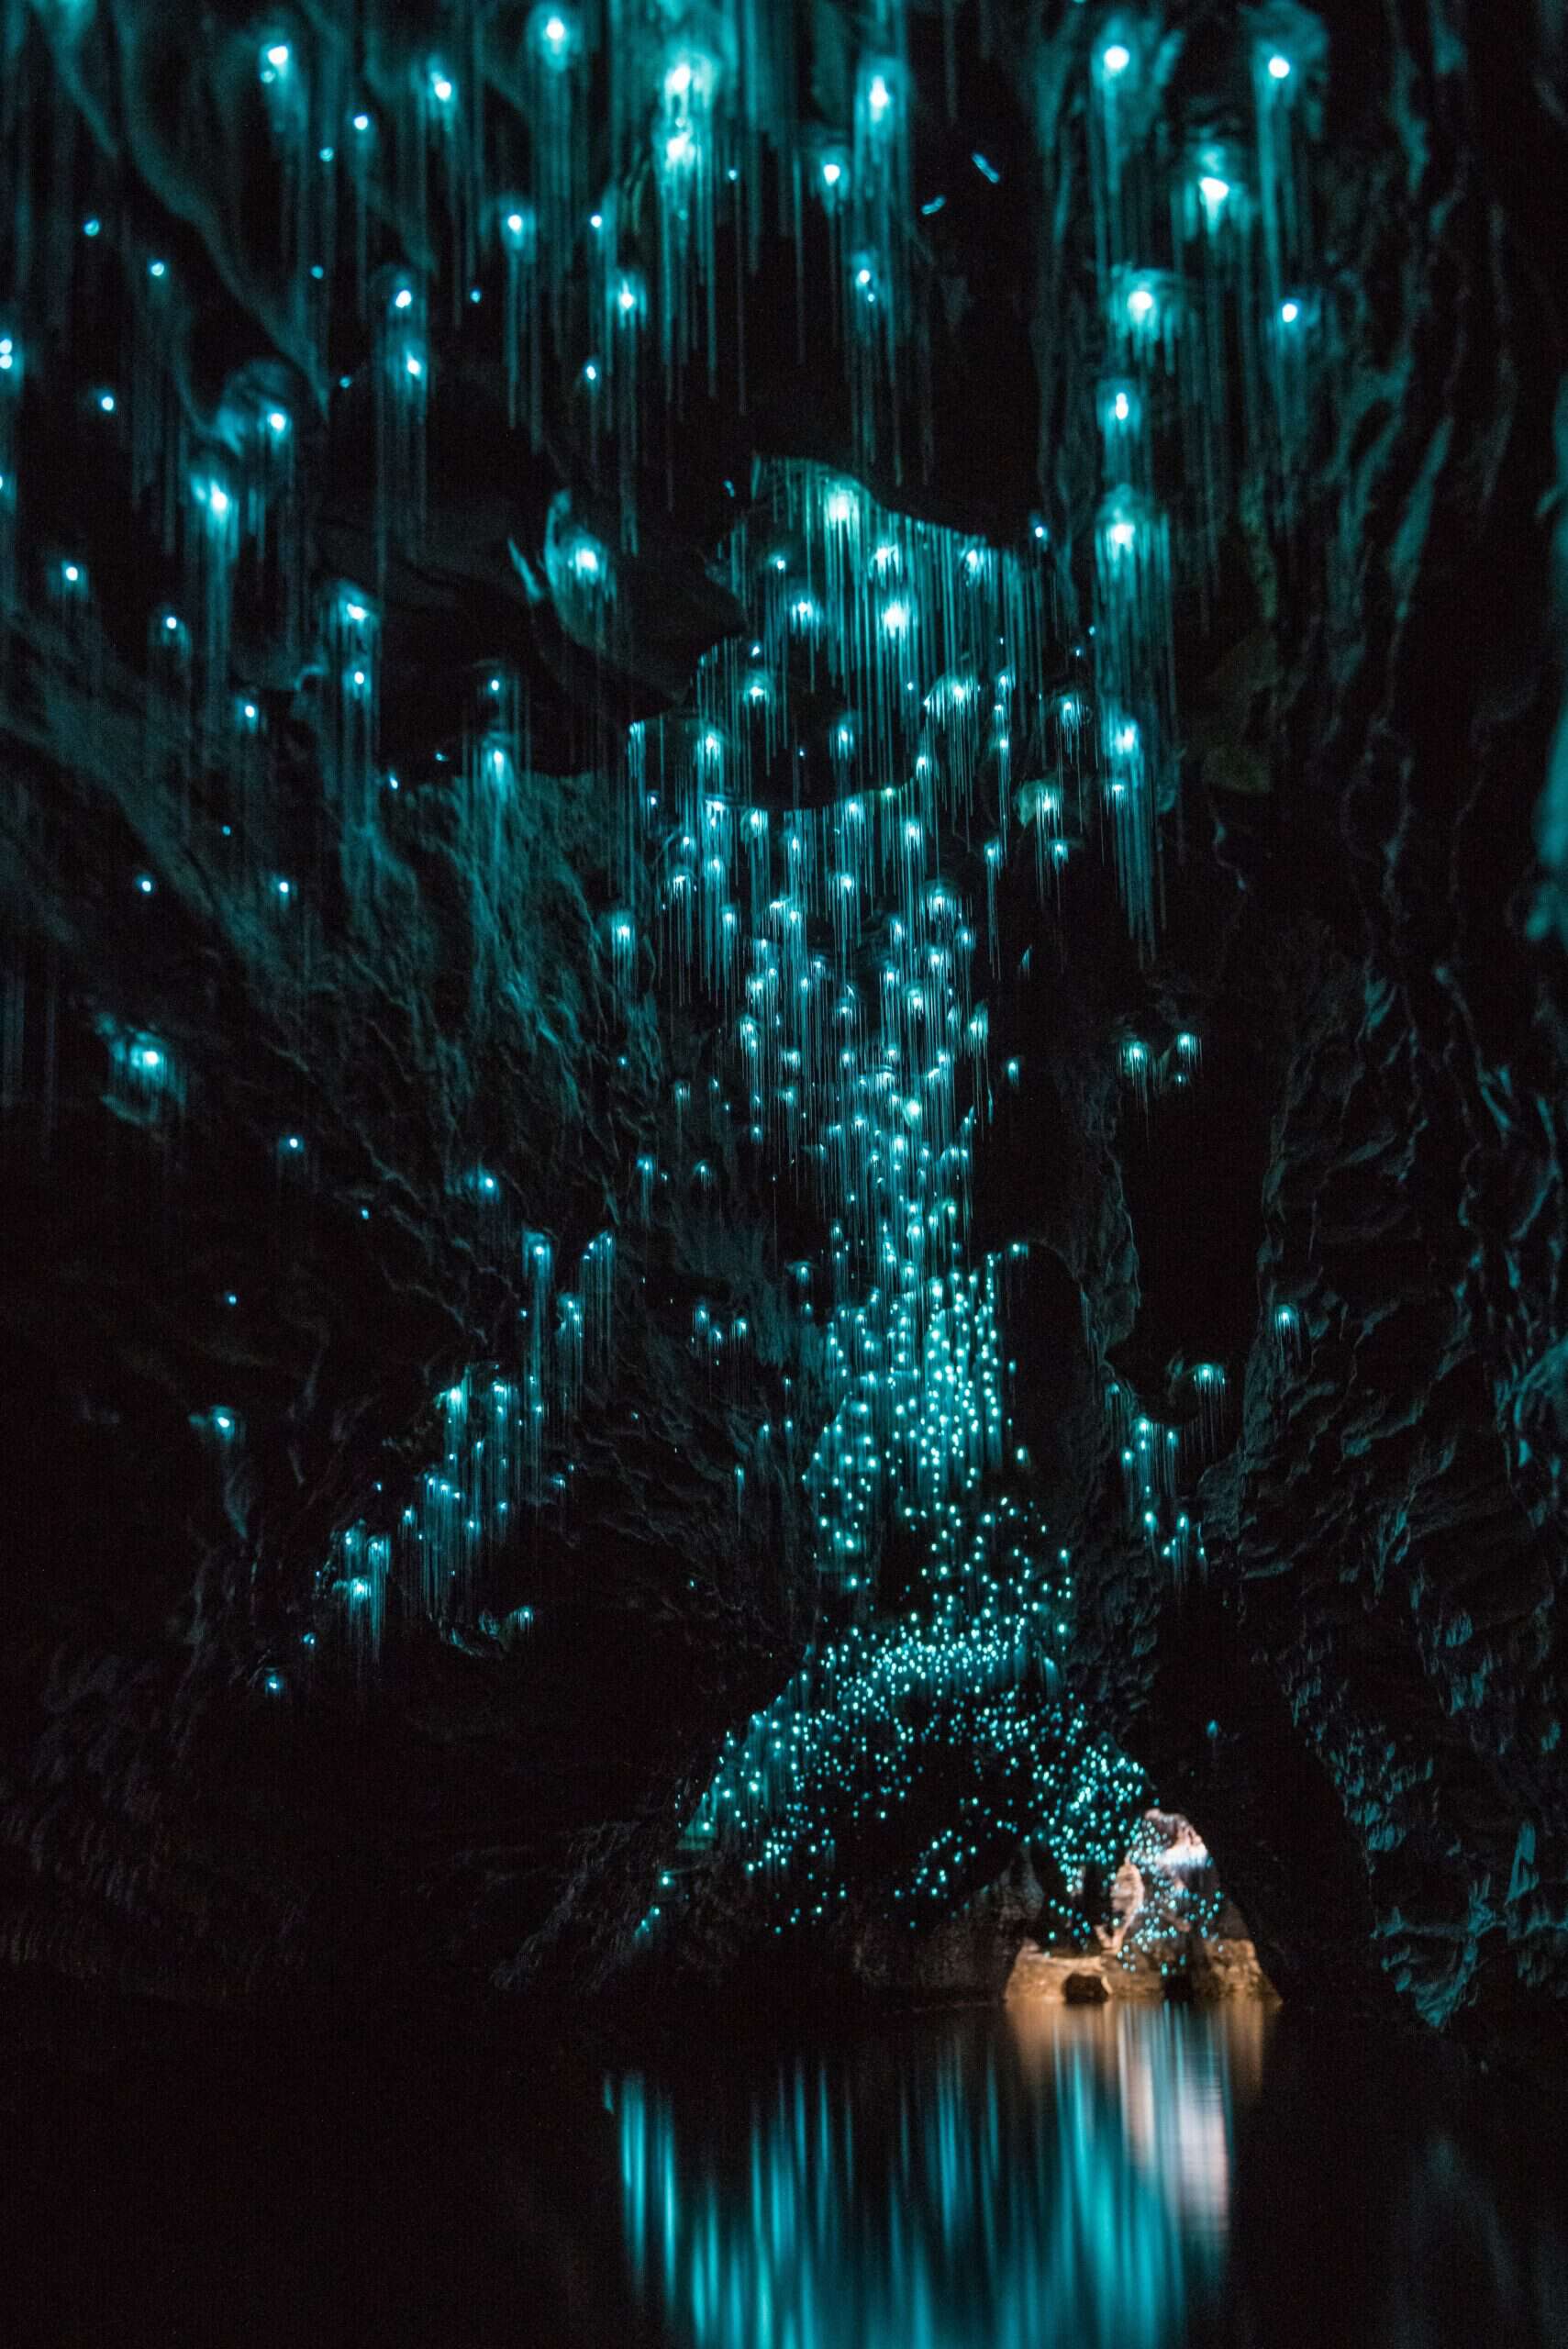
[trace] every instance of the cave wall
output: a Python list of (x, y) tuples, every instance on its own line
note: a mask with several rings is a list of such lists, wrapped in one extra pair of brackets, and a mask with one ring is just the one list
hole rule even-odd
[[(25, 546), (6, 542), (6, 1330), (17, 1406), (7, 1416), (5, 1945), (14, 1964), (222, 1999), (296, 1984), (598, 1980), (627, 1946), (682, 1819), (713, 1767), (719, 1739), (768, 1699), (822, 1620), (800, 1458), (782, 1448), (734, 1485), (739, 1431), (811, 1427), (820, 1367), (785, 1268), (825, 1244), (810, 1191), (712, 1120), (715, 1010), (639, 946), (629, 985), (611, 967), (604, 929), (625, 885), (620, 803), (606, 781), (631, 723), (685, 707), (694, 669), (741, 623), (715, 563), (758, 457), (850, 469), (888, 505), (1028, 548), (1047, 533), (1062, 657), (1092, 624), (1099, 367), (1082, 74), (1104, 11), (960, 11), (950, 103), (936, 13), (908, 10), (917, 192), (944, 196), (923, 216), (920, 418), (902, 474), (859, 437), (843, 349), (795, 343), (795, 256), (787, 237), (762, 237), (747, 307), (743, 404), (725, 340), (713, 380), (673, 397), (646, 371), (632, 500), (640, 533), (612, 641), (595, 641), (550, 570), (562, 497), (611, 535), (612, 473), (573, 359), (534, 430), (508, 418), (508, 386), (476, 320), (442, 326), (420, 535), (389, 523), (376, 491), (375, 363), (347, 260), (325, 339), (261, 151), (249, 22), (129, 3), (4, 17), (14, 188), (7, 281), (28, 322)], [(1548, 227), (1564, 192), (1561, 52), (1540, 11), (1448, 1), (1323, 7), (1331, 67), (1312, 173), (1332, 347), (1288, 531), (1243, 483), (1218, 531), (1216, 594), (1183, 598), (1173, 663), (1180, 719), (1180, 814), (1164, 815), (1159, 943), (1129, 939), (1110, 864), (1075, 855), (1071, 885), (1042, 896), (1021, 841), (1001, 875), (990, 1029), (1007, 1085), (975, 1152), (974, 1242), (1031, 1245), (1013, 1297), (1014, 1397), (1033, 1491), (1076, 1562), (1073, 1675), (1162, 1796), (1199, 1819), (1286, 1996), (1328, 1991), (1454, 2027), (1468, 2014), (1551, 2029), (1564, 1987), (1568, 1820), (1562, 1770), (1562, 322)], [(617, 1240), (615, 1348), (551, 1429), (549, 1500), (485, 1559), (485, 1608), (392, 1643), (369, 1673), (320, 1629), (321, 1580), (339, 1533), (375, 1504), (398, 1504), (442, 1449), (436, 1397), (473, 1365), (506, 1362), (528, 1301), (523, 1235), (548, 1230), (562, 1264), (612, 1230)], [(315, 488), (235, 611), (232, 672), (263, 716), (269, 797), (244, 749), (201, 755), (205, 719), (145, 635), (146, 611), (201, 586), (170, 537), (170, 451), (247, 397), (285, 398)], [(1194, 1363), (1226, 1373), (1225, 1418), (1186, 1501), (1200, 1532), (1180, 1570), (1129, 1520), (1106, 1386), (1186, 1424)], [(330, 723), (312, 601), (323, 584), (381, 571), (381, 759), (400, 786), (371, 837)], [(530, 789), (513, 818), (481, 836), (452, 787), (494, 659), (526, 710)], [(1236, 104), (1236, 11), (1166, 10), (1173, 120)], [(794, 13), (801, 113), (817, 127), (848, 119), (854, 89), (847, 19), (827, 5)], [(682, 1162), (675, 1085), (696, 1099), (713, 1185), (663, 1184), (645, 1214), (639, 1161)], [(435, 214), (417, 216), (406, 177), (378, 195), (374, 245), (429, 265)], [(61, 548), (83, 550), (106, 618), (90, 643), (42, 587)], [(693, 1308), (749, 1321), (745, 1378), (715, 1378), (691, 1343)], [(1178, 1034), (1202, 1035), (1202, 1065), (1183, 1091), (1129, 1083), (1128, 1038), (1174, 1067)], [(367, 61), (363, 85), (390, 117), (432, 13)], [(112, 441), (94, 387), (135, 351), (134, 433)], [(527, 126), (539, 95), (491, 66), (491, 106)], [(156, 1088), (125, 1067), (141, 1036), (167, 1057)], [(472, 10), (509, 59), (522, 13)]]

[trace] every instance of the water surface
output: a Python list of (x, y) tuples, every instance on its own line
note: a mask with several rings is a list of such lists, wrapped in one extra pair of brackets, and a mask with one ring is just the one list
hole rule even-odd
[(1442, 2062), (1436, 2052), (1250, 2006), (961, 2014), (789, 2047), (730, 2044), (710, 2028), (645, 2061), (613, 2065), (523, 2024), (512, 2043), (479, 2051), (391, 2026), (201, 2037), (188, 2023), (102, 2046), (71, 2031), (10, 2045), (0, 2076), (0, 2338), (55, 2349), (1160, 2349), (1568, 2348), (1568, 2235), (1562, 2108)]

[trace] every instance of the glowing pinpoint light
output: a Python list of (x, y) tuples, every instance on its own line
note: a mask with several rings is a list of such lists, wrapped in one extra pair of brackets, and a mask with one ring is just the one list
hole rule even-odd
[(1129, 551), (1136, 542), (1136, 525), (1129, 519), (1123, 518), (1114, 521), (1106, 533), (1109, 543), (1119, 551)]
[(268, 1694), (276, 1695), (284, 1694), (285, 1684), (283, 1675), (274, 1670), (266, 1673), (264, 1685)]
[[(114, 393), (106, 391), (98, 395), (98, 406), (104, 414), (114, 414), (117, 406)], [(5, 362), (8, 364), (8, 354), (6, 354)]]
[(155, 280), (161, 280), (166, 273), (166, 264), (161, 260), (154, 260), (149, 263), (149, 274)]
[(907, 632), (910, 616), (908, 607), (904, 602), (895, 601), (886, 606), (882, 614), (882, 626), (887, 634), (894, 637), (901, 637)]
[(837, 185), (842, 175), (842, 166), (839, 161), (830, 160), (824, 162), (821, 168), (821, 174), (825, 184), (830, 188)]
[(136, 876), (135, 885), (139, 893), (150, 896), (154, 893), (156, 885), (152, 877), (145, 873)]
[(1281, 305), (1280, 317), (1283, 324), (1289, 326), (1296, 324), (1300, 318), (1301, 311), (1299, 303), (1293, 299), (1287, 299)]
[(884, 75), (879, 72), (873, 77), (867, 91), (868, 109), (873, 121), (880, 121), (892, 106), (892, 93)]
[(1147, 286), (1138, 286), (1129, 294), (1127, 306), (1129, 314), (1135, 320), (1145, 321), (1152, 315), (1155, 307), (1155, 295)]
[(97, 237), (101, 232), (102, 222), (99, 218), (94, 215), (83, 223), (83, 234), (89, 239)]
[(450, 102), (454, 94), (453, 85), (450, 79), (439, 72), (433, 72), (430, 83), (432, 94), (437, 103), (444, 105)]
[(291, 51), (286, 43), (273, 43), (262, 51), (263, 67), (262, 79), (266, 81), (287, 71), (291, 61)]
[(412, 306), (413, 298), (412, 290), (406, 286), (400, 286), (394, 295), (394, 307), (400, 311), (406, 311)]
[(276, 440), (285, 437), (289, 429), (289, 418), (286, 413), (279, 408), (267, 412), (266, 422), (268, 429)]
[(617, 293), (617, 306), (623, 314), (629, 313), (637, 309), (638, 298), (635, 289), (628, 281), (623, 280)]
[(164, 616), (163, 626), (166, 633), (172, 634), (177, 632), (179, 626), (178, 617), (171, 613)]
[(417, 379), (421, 378), (424, 373), (424, 365), (422, 360), (416, 354), (411, 352), (406, 355), (405, 363), (406, 371), (410, 377)]
[(1124, 392), (1118, 392), (1115, 396), (1113, 404), (1113, 414), (1117, 421), (1125, 423), (1129, 418), (1130, 412), (1130, 406), (1128, 395)]
[(1102, 54), (1102, 65), (1106, 77), (1115, 79), (1125, 72), (1131, 62), (1131, 52), (1123, 43), (1111, 43)]
[(1289, 78), (1292, 69), (1290, 60), (1282, 53), (1274, 52), (1267, 61), (1267, 71), (1270, 78), (1276, 82), (1283, 82)]
[(351, 119), (351, 127), (357, 133), (363, 134), (371, 129), (371, 117), (362, 111), (355, 114)]
[(581, 541), (574, 550), (572, 558), (573, 569), (581, 579), (593, 580), (600, 577), (602, 567), (601, 557), (598, 549), (589, 541)]

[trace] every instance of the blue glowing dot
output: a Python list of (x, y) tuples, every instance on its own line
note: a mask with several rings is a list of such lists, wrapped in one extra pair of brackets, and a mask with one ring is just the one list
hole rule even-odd
[(285, 1683), (283, 1675), (274, 1669), (265, 1675), (263, 1686), (268, 1693), (273, 1695), (280, 1695), (284, 1692)]
[(1301, 311), (1299, 303), (1294, 299), (1288, 299), (1281, 304), (1280, 313), (1281, 322), (1288, 326), (1296, 323), (1300, 318)]
[(537, 41), (547, 63), (558, 66), (566, 61), (571, 47), (571, 28), (565, 17), (559, 12), (551, 11), (542, 16), (537, 26)]
[(149, 874), (144, 873), (136, 875), (135, 885), (139, 893), (150, 896), (154, 893), (156, 885), (154, 879)]
[(239, 1299), (238, 1294), (234, 1292), (226, 1292), (224, 1297), (225, 1306), (231, 1308), (238, 1307)]
[(166, 273), (166, 263), (161, 260), (154, 260), (149, 263), (149, 275), (155, 280), (161, 280)]
[(352, 117), (351, 126), (356, 132), (361, 134), (368, 132), (372, 127), (370, 115), (361, 111)]
[(1282, 53), (1276, 52), (1269, 58), (1267, 67), (1268, 75), (1276, 82), (1283, 82), (1290, 77), (1292, 70), (1290, 60)]
[(98, 395), (98, 405), (101, 411), (106, 414), (113, 414), (117, 407), (116, 396), (112, 392), (105, 391)]
[(83, 223), (83, 234), (89, 239), (96, 238), (101, 232), (102, 224), (99, 218), (94, 215)]
[(62, 567), (62, 577), (68, 584), (75, 584), (80, 583), (82, 576), (80, 567), (73, 562), (67, 562)]
[(302, 1153), (304, 1146), (302, 1138), (293, 1133), (282, 1138), (281, 1147), (285, 1154), (295, 1155)]

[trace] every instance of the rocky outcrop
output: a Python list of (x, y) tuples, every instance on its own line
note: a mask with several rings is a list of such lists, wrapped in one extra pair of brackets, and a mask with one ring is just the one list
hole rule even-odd
[(1029, 1942), (1020, 1947), (1006, 1983), (1006, 2004), (1095, 2004), (1119, 2000), (1147, 2001), (1172, 1998), (1205, 2003), (1237, 1998), (1278, 1998), (1262, 1968), (1253, 1943), (1244, 1936), (1207, 1939), (1195, 1935), (1179, 1949), (1152, 1948), (1116, 1956), (1040, 1947)]

